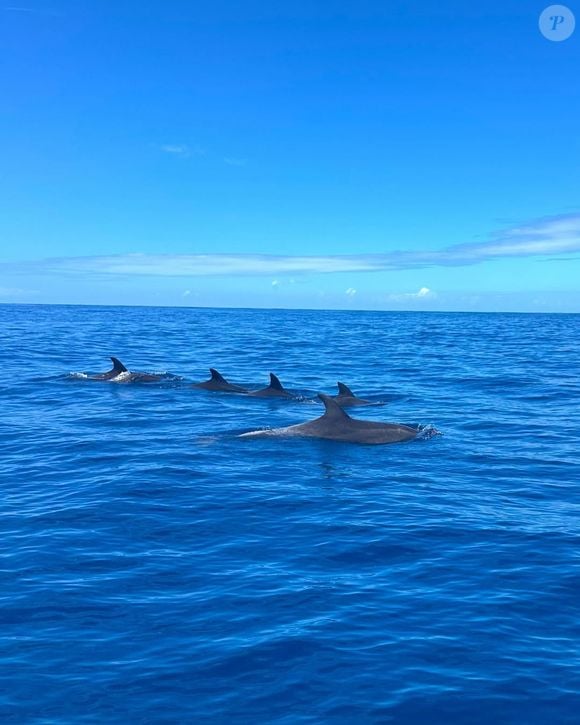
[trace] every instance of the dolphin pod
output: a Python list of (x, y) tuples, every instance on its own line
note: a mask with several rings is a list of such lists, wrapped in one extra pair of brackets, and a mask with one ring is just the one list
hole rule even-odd
[(218, 392), (228, 392), (244, 394), (254, 397), (277, 397), (290, 398), (294, 397), (291, 393), (284, 388), (276, 374), (270, 373), (270, 382), (268, 386), (262, 389), (252, 391), (237, 385), (228, 382), (225, 377), (214, 368), (210, 368), (210, 372), (211, 376), (209, 380), (199, 383), (192, 384), (192, 387)]
[[(251, 390), (229, 382), (216, 368), (209, 368), (210, 376), (208, 380), (192, 384), (192, 388), (202, 389), (214, 392), (225, 392), (243, 394), (253, 397), (262, 397), (295, 398), (293, 394), (283, 386), (279, 378), (273, 373), (269, 374), (270, 380), (269, 385), (261, 389)], [(112, 370), (87, 376), (92, 380), (121, 382), (125, 383), (134, 382), (157, 382), (165, 379), (167, 375), (130, 371), (117, 357), (111, 357), (113, 364)], [(332, 397), (341, 407), (382, 405), (382, 403), (370, 401), (357, 397), (345, 383), (337, 382), (338, 394)]]
[[(279, 436), (313, 438), (343, 442), (375, 445), (409, 441), (418, 436), (419, 430), (403, 424), (366, 421), (350, 417), (342, 408), (346, 407), (369, 406), (384, 404), (359, 398), (345, 383), (337, 382), (338, 394), (332, 395), (319, 394), (318, 397), (326, 408), (322, 416), (306, 422), (280, 428), (255, 430), (244, 433), (238, 437), (246, 438)], [(296, 399), (294, 395), (282, 385), (281, 380), (271, 372), (269, 386), (256, 390), (251, 390), (229, 382), (225, 377), (214, 368), (210, 368), (210, 376), (208, 380), (194, 384), (190, 387), (217, 392), (237, 393), (251, 397)], [(92, 380), (128, 383), (133, 382), (156, 382), (166, 379), (168, 375), (130, 371), (117, 357), (111, 357), (113, 364), (112, 370), (88, 376)]]
[[(219, 392), (232, 392), (246, 394), (252, 397), (265, 397), (294, 398), (295, 396), (283, 386), (279, 378), (272, 371), (269, 375), (270, 381), (267, 387), (257, 390), (250, 390), (231, 383), (226, 380), (223, 375), (214, 368), (210, 368), (211, 376), (209, 380), (199, 383), (194, 383), (191, 387), (204, 389)], [(360, 398), (354, 394), (350, 388), (342, 382), (337, 382), (339, 394), (332, 396), (341, 407), (356, 406), (374, 406), (384, 404), (379, 402), (374, 402)]]
[(323, 415), (315, 419), (303, 423), (275, 429), (252, 431), (239, 435), (244, 438), (278, 436), (314, 438), (344, 442), (375, 445), (407, 441), (416, 437), (419, 431), (406, 425), (365, 421), (351, 418), (332, 397), (322, 394), (318, 394), (325, 406), (325, 411)]

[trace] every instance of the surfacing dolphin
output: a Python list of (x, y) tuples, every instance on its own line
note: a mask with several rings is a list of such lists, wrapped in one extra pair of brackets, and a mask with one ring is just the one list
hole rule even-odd
[(121, 383), (138, 382), (156, 382), (165, 378), (165, 375), (141, 372), (131, 372), (115, 357), (111, 357), (113, 364), (113, 368), (107, 372), (89, 376), (93, 380), (97, 380), (117, 382)]
[(209, 380), (199, 383), (193, 384), (192, 387), (213, 391), (239, 393), (245, 393), (249, 392), (245, 388), (229, 383), (215, 368), (210, 368), (211, 377)]
[(268, 387), (255, 391), (249, 393), (250, 396), (259, 397), (275, 397), (292, 398), (294, 396), (284, 388), (276, 374), (270, 373), (270, 383)]
[(353, 419), (342, 409), (332, 397), (322, 394), (318, 394), (325, 406), (325, 414), (315, 419), (304, 423), (276, 429), (253, 431), (239, 435), (242, 437), (263, 437), (276, 436), (305, 437), (344, 442), (374, 445), (393, 443), (407, 441), (416, 437), (419, 431), (403, 424), (372, 422)]
[(339, 394), (331, 397), (342, 407), (367, 406), (372, 406), (383, 405), (383, 403), (370, 401), (357, 397), (348, 386), (341, 382), (337, 383)]

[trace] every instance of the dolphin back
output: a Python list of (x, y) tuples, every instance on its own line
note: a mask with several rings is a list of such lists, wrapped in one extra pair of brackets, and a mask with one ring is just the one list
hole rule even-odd
[(356, 397), (354, 393), (352, 391), (348, 386), (341, 382), (338, 382), (337, 385), (338, 387), (339, 395), (351, 397)]

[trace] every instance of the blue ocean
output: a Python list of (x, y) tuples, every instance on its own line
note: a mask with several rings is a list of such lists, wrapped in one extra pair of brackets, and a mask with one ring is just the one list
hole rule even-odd
[[(436, 723), (558, 724), (580, 723), (580, 315), (358, 312), (4, 305), (0, 307), (0, 487), (0, 720), (4, 723)], [(371, 446), (298, 438), (239, 438), (242, 432), (303, 422), (323, 413), (316, 392), (335, 393), (339, 379), (360, 395), (386, 405), (349, 410), (353, 417), (435, 429), (442, 434), (393, 445)], [(298, 399), (265, 399), (193, 389), (190, 383), (206, 379), (212, 366), (233, 382), (255, 388), (265, 386), (272, 370)], [(115, 355), (131, 370), (167, 373), (159, 383), (122, 384), (90, 380), (81, 373), (108, 371)]]

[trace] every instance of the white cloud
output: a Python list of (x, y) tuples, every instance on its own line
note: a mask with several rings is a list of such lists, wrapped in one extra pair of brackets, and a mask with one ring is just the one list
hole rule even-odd
[(325, 256), (315, 257), (271, 255), (230, 255), (226, 254), (166, 255), (129, 254), (98, 257), (54, 258), (38, 264), (50, 271), (58, 271), (74, 273), (85, 272), (110, 275), (131, 275), (169, 277), (218, 276), (225, 275), (256, 276), (278, 274), (328, 273), (354, 271), (373, 271), (377, 267), (372, 263), (354, 258)]
[[(233, 276), (274, 276), (320, 274), (390, 270), (473, 265), (498, 258), (567, 255), (580, 251), (580, 214), (543, 219), (499, 233), (486, 242), (456, 245), (428, 251), (394, 251), (378, 254), (330, 255), (198, 254), (133, 254), (87, 257), (54, 258), (29, 262), (0, 264), (0, 268), (10, 272), (34, 271), (44, 273), (85, 273), (107, 275), (171, 277)], [(427, 286), (410, 295), (421, 297), (435, 294)]]
[(395, 293), (388, 295), (387, 299), (394, 301), (409, 300), (418, 299), (433, 298), (438, 297), (436, 293), (427, 287), (421, 287), (417, 292), (407, 293)]
[(347, 288), (349, 289), (346, 289), (345, 293), (347, 296), (352, 298), (353, 297), (357, 294), (357, 290), (351, 287)]

